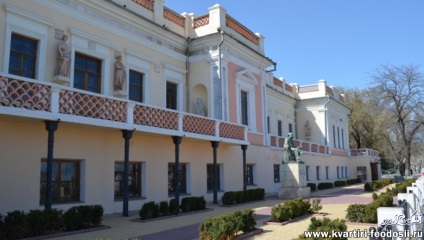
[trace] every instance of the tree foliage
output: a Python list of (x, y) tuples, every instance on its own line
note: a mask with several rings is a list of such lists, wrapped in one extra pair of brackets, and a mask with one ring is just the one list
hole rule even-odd
[(409, 175), (410, 171), (404, 171), (411, 168), (411, 156), (422, 147), (422, 141), (424, 124), (423, 117), (424, 110), (423, 106), (424, 84), (423, 76), (418, 67), (413, 65), (405, 66), (393, 66), (385, 65), (380, 67), (371, 75), (373, 82), (373, 87), (363, 90), (351, 89), (346, 92), (346, 105), (353, 110), (349, 120), (350, 124), (351, 148), (373, 148), (379, 150), (385, 159), (395, 159), (399, 164), (404, 175)]

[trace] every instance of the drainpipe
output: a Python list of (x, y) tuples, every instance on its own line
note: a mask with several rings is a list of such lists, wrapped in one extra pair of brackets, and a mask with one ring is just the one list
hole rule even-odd
[(325, 137), (325, 145), (326, 147), (328, 143), (327, 142), (327, 134), (328, 136), (327, 131), (327, 104), (328, 104), (330, 100), (330, 96), (327, 94), (326, 93), (327, 99), (327, 101), (325, 105), (324, 104), (325, 114), (325, 133), (324, 131)]
[(189, 87), (190, 80), (190, 76), (189, 59), (189, 47), (192, 40), (190, 37), (187, 37), (186, 57), (186, 94), (186, 112), (190, 112), (190, 85)]
[[(218, 46), (218, 53), (219, 67), (218, 72), (219, 76), (219, 80), (221, 84), (221, 120), (228, 120), (224, 118), (224, 112), (227, 112), (224, 109), (224, 103), (223, 99), (224, 95), (223, 90), (222, 73), (222, 68), (221, 51), (221, 45), (223, 44), (224, 40), (224, 31), (222, 31), (220, 27), (216, 29), (218, 30), (217, 31), (221, 33), (221, 40)], [(217, 117), (215, 116), (214, 116), (215, 118)]]

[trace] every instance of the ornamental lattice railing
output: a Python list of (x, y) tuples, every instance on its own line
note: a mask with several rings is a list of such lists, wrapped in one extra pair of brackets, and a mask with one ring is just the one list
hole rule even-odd
[[(199, 116), (192, 114), (151, 106), (144, 104), (117, 98), (105, 96), (77, 89), (66, 87), (48, 82), (42, 82), (14, 76), (8, 78), (9, 74), (2, 74), (0, 77), (0, 108), (9, 109), (9, 114), (16, 114), (28, 117), (34, 117), (33, 111), (43, 112), (44, 115), (37, 114), (37, 118), (53, 119), (58, 118), (65, 121), (87, 124), (94, 124), (108, 127), (131, 128), (138, 126), (153, 127), (148, 131), (166, 134), (163, 130), (171, 130), (179, 132), (171, 132), (168, 134), (179, 134), (184, 135), (195, 134), (197, 135), (190, 135), (194, 138), (204, 138), (211, 139), (212, 136), (218, 140), (232, 142), (235, 140), (240, 141), (244, 144), (248, 141), (247, 136), (247, 126)], [(82, 119), (87, 118), (109, 121), (107, 122), (89, 122)], [(31, 112), (20, 111), (15, 111), (12, 109), (24, 109), (31, 110)], [(7, 115), (7, 110), (2, 112)], [(73, 116), (83, 117), (83, 118), (77, 118)]]
[(49, 111), (51, 102), (50, 95), (51, 97), (51, 87), (49, 86), (37, 84), (30, 82), (14, 79), (9, 79), (4, 77), (0, 77), (0, 105), (3, 106), (10, 107), (23, 108), (31, 110)]

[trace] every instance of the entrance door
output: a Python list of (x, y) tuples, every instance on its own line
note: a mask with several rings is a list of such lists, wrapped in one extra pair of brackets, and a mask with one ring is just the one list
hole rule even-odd
[(378, 180), (378, 164), (376, 163), (370, 163), (371, 167), (372, 181), (374, 181)]

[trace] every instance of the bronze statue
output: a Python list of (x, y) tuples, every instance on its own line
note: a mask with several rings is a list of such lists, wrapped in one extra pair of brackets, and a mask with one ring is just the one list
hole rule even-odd
[(293, 137), (293, 133), (289, 133), (286, 138), (285, 141), (283, 151), (282, 162), (283, 164), (291, 162), (299, 162), (300, 158), (301, 153), (302, 155), (302, 149), (298, 147), (295, 147), (292, 141)]

